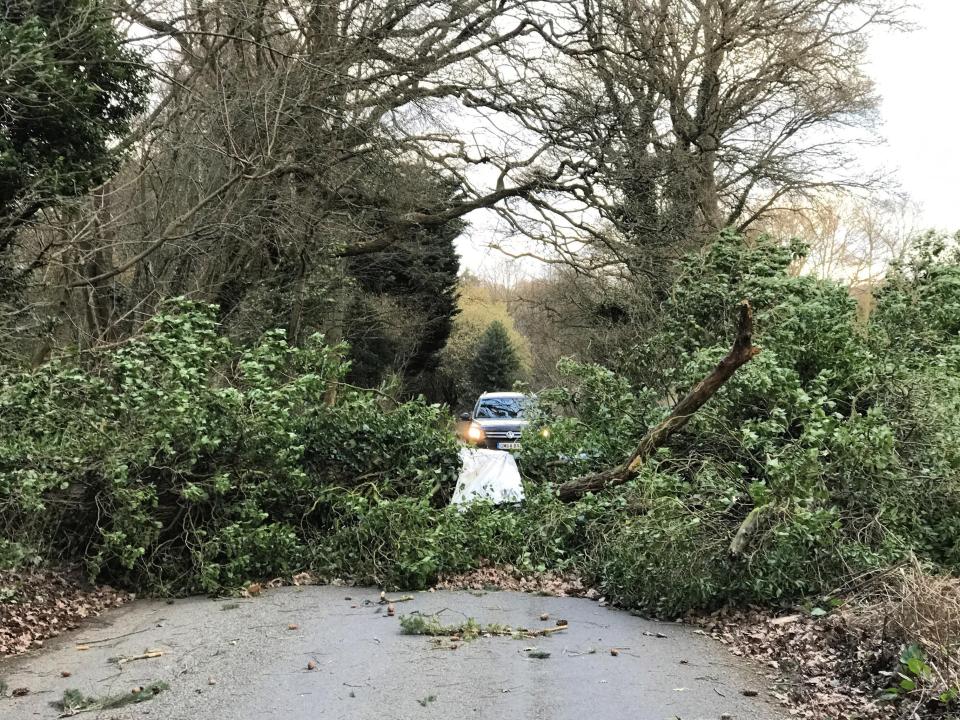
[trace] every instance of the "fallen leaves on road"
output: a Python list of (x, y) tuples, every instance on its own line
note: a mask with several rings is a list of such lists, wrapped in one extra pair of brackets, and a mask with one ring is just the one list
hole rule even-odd
[[(766, 666), (765, 674), (774, 687), (770, 694), (794, 716), (816, 720), (833, 720), (837, 718), (855, 718), (873, 720), (896, 717), (895, 708), (878, 700), (873, 651), (852, 641), (839, 616), (813, 617), (807, 614), (776, 617), (762, 611), (726, 609), (692, 619), (711, 636), (729, 647), (734, 655), (754, 658)], [(756, 694), (756, 690), (743, 690), (744, 695)]]
[(524, 573), (509, 565), (495, 567), (486, 567), (460, 574), (442, 575), (434, 587), (438, 590), (511, 590), (560, 597), (575, 597), (586, 596), (588, 592), (579, 578), (573, 575), (548, 572), (538, 572)]
[(133, 595), (104, 586), (90, 587), (79, 572), (66, 570), (38, 569), (16, 572), (0, 571), (0, 656), (14, 655), (42, 645), (44, 639), (54, 637), (67, 630), (75, 629), (85, 619), (96, 616), (105, 609), (119, 606), (133, 599)]
[(292, 584), (296, 586), (317, 585), (319, 582), (318, 578), (311, 572), (301, 572), (292, 576)]

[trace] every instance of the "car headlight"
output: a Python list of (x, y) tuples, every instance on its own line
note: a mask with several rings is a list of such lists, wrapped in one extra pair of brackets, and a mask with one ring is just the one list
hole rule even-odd
[(549, 428), (545, 427), (541, 429), (540, 434), (543, 438), (548, 438), (551, 436), (551, 432)]
[(477, 442), (481, 441), (484, 437), (484, 433), (483, 428), (476, 424), (471, 424), (467, 432), (467, 438), (472, 441)]

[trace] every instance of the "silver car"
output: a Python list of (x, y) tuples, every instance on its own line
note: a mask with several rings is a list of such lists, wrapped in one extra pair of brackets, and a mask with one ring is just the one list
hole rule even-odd
[(467, 442), (482, 447), (498, 450), (519, 450), (521, 431), (530, 423), (525, 415), (532, 402), (529, 396), (515, 392), (494, 392), (481, 394), (472, 413), (464, 413), (460, 419), (470, 422), (465, 434)]

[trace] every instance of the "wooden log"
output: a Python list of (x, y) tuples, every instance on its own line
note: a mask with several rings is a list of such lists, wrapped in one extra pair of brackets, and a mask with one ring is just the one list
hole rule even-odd
[(707, 402), (733, 375), (738, 369), (758, 354), (760, 349), (752, 345), (753, 315), (749, 301), (741, 302), (736, 338), (730, 351), (710, 373), (679, 401), (667, 417), (644, 435), (635, 451), (625, 463), (612, 469), (595, 474), (574, 479), (563, 484), (557, 489), (560, 500), (573, 501), (590, 492), (596, 492), (608, 487), (619, 485), (634, 477), (645, 462), (675, 432), (684, 426), (693, 414)]

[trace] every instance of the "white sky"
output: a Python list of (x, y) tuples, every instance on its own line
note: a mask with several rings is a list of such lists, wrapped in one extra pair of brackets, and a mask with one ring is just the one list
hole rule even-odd
[(960, 69), (960, 40), (956, 34), (960, 24), (960, 0), (911, 0), (915, 8), (907, 14), (917, 29), (904, 33), (879, 32), (871, 44), (869, 71), (882, 98), (881, 110), (882, 126), (880, 130), (887, 143), (876, 152), (883, 166), (890, 169), (903, 190), (921, 205), (921, 225), (951, 231), (960, 229), (960, 91), (957, 74)]
[[(912, 7), (905, 16), (916, 27), (910, 32), (878, 31), (870, 44), (868, 73), (874, 80), (881, 99), (879, 132), (886, 142), (881, 146), (863, 149), (863, 165), (889, 171), (891, 180), (920, 205), (919, 226), (947, 231), (960, 230), (960, 61), (960, 0), (911, 0)], [(485, 246), (496, 233), (497, 218), (491, 213), (480, 211), (469, 215), (471, 227), (458, 243), (464, 269), (495, 276), (507, 258)]]

